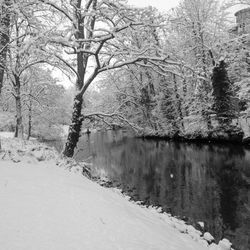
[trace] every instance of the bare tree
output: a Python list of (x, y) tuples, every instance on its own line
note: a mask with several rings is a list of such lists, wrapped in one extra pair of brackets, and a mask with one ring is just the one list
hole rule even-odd
[(1, 92), (3, 84), (4, 72), (4, 67), (1, 65), (5, 64), (6, 60), (7, 51), (9, 40), (10, 17), (11, 15), (11, 4), (12, 6), (11, 0), (3, 0), (0, 7), (1, 8), (0, 17), (0, 95), (1, 93)]
[(43, 44), (42, 39), (42, 35), (39, 31), (40, 27), (36, 21), (34, 14), (33, 16), (34, 11), (33, 7), (36, 2), (30, 1), (25, 1), (19, 5), (20, 4), (13, 5), (12, 12), (12, 20), (10, 24), (9, 31), (9, 37), (8, 50), (6, 56), (6, 60), (2, 61), (1, 65), (2, 69), (6, 72), (6, 77), (11, 86), (9, 89), (9, 91), (12, 95), (14, 97), (16, 109), (16, 124), (15, 137), (23, 138), (23, 128), (22, 105), (22, 100), (21, 89), (23, 78), (25, 71), (31, 67), (37, 64), (44, 63), (48, 61), (48, 56), (38, 47)]
[[(24, 121), (27, 125), (27, 139), (29, 139), (32, 133), (42, 137), (40, 133), (35, 133), (38, 126), (42, 128), (38, 131), (45, 132), (47, 131), (42, 131), (43, 126), (41, 124), (49, 124), (56, 123), (56, 119), (58, 111), (57, 104), (59, 97), (63, 97), (63, 87), (56, 84), (56, 80), (51, 75), (51, 71), (43, 69), (38, 66), (33, 66), (28, 69), (25, 73), (23, 79), (23, 83), (21, 91)], [(39, 125), (37, 126), (33, 126), (37, 124)]]
[[(124, 0), (115, 1), (109, 0), (105, 1), (93, 0), (83, 1), (79, 0), (73, 1), (60, 1), (62, 2), (38, 0), (51, 8), (50, 9), (65, 17), (67, 25), (71, 28), (64, 31), (64, 36), (59, 37), (55, 35), (54, 40), (50, 38), (50, 44), (54, 43), (61, 46), (64, 50), (64, 53), (74, 55), (74, 63), (68, 65), (76, 76), (76, 94), (74, 100), (74, 104), (71, 123), (67, 140), (63, 153), (67, 157), (72, 157), (79, 138), (84, 115), (82, 114), (83, 96), (90, 85), (100, 73), (111, 70), (115, 70), (124, 66), (134, 64), (143, 61), (155, 61), (167, 61), (167, 58), (161, 58), (155, 54), (153, 48), (148, 44), (139, 48), (133, 45), (128, 37), (129, 33), (134, 33), (138, 28), (148, 25), (155, 25), (151, 23), (146, 23), (136, 18), (139, 10), (127, 7)], [(63, 61), (67, 61), (61, 57)]]
[[(180, 68), (180, 73), (184, 79), (179, 81), (182, 86), (183, 99), (185, 99), (191, 113), (201, 114), (206, 122), (209, 129), (211, 129), (211, 124), (209, 114), (211, 111), (212, 98), (211, 93), (212, 89), (211, 78), (211, 71), (214, 65), (214, 61), (218, 51), (215, 46), (225, 41), (228, 35), (227, 28), (227, 13), (223, 11), (222, 4), (216, 0), (207, 1), (209, 0), (189, 0), (191, 1), (183, 0), (173, 12), (170, 18), (173, 31), (169, 34), (173, 36), (176, 35), (178, 39), (172, 39), (176, 46), (174, 47), (180, 51), (176, 53), (185, 63), (190, 65), (190, 69)], [(187, 108), (184, 113), (188, 113)]]

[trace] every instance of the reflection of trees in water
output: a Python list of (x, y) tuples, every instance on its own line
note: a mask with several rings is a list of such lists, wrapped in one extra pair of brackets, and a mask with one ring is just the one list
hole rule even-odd
[(129, 191), (136, 199), (145, 201), (150, 204), (161, 205), (164, 210), (181, 217), (188, 217), (188, 222), (192, 224), (199, 221), (204, 221), (206, 226), (206, 230), (211, 231), (219, 239), (223, 237), (231, 238), (236, 246), (242, 246), (238, 249), (250, 249), (250, 238), (249, 234), (250, 228), (250, 213), (246, 206), (250, 207), (250, 183), (250, 171), (249, 167), (250, 159), (250, 151), (245, 151), (242, 147), (234, 146), (210, 145), (166, 142), (164, 141), (143, 140), (126, 137), (119, 133), (114, 136), (110, 133), (109, 135), (103, 133), (96, 136), (91, 150), (95, 166), (104, 170), (110, 178), (121, 183), (123, 189)]
[(221, 166), (220, 171), (217, 175), (217, 181), (221, 191), (220, 198), (221, 208), (221, 212), (223, 219), (223, 232), (226, 238), (230, 236), (233, 240), (235, 246), (241, 246), (238, 248), (243, 250), (250, 249), (250, 214), (246, 207), (250, 204), (250, 200), (246, 197), (250, 196), (250, 186), (247, 182), (247, 178), (249, 180), (250, 175), (246, 176), (245, 170), (247, 167), (247, 162), (241, 159), (245, 156), (245, 152), (241, 148), (237, 148), (233, 151), (231, 147), (222, 155), (220, 160), (224, 163)]

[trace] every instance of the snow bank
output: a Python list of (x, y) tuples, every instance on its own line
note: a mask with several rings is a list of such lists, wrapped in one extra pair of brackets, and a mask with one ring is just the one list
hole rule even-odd
[(0, 138), (13, 138), (14, 136), (14, 132), (0, 132)]
[[(73, 162), (60, 163), (64, 168), (57, 167), (53, 150), (41, 145), (15, 140), (3, 143), (5, 150), (1, 152), (17, 153), (21, 161), (3, 160), (0, 156), (0, 245), (3, 250), (29, 250), (33, 249), (40, 250), (89, 250), (141, 250), (162, 250), (212, 250), (231, 250), (230, 242), (224, 239), (219, 245), (213, 244), (209, 246), (207, 242), (196, 229), (175, 218), (154, 208), (147, 208), (130, 201), (116, 189), (107, 189), (79, 174), (80, 169), (73, 168), (77, 171), (69, 171), (64, 167)], [(23, 160), (28, 156), (32, 160), (28, 161)]]
[(40, 161), (45, 161), (55, 159), (58, 157), (58, 153), (52, 148), (46, 146), (46, 145), (39, 143), (35, 141), (21, 140), (17, 138), (13, 138), (9, 137), (5, 134), (4, 133), (5, 137), (1, 136), (4, 134), (0, 134), (0, 141), (1, 145), (0, 152), (0, 160), (10, 160), (14, 162), (18, 162), (23, 161), (30, 163), (34, 163)]
[(54, 163), (39, 163), (35, 165), (24, 163), (0, 162), (0, 233), (0, 247), (5, 250), (32, 249), (62, 250), (77, 249), (105, 249), (109, 250), (114, 249), (186, 249), (199, 250), (206, 249), (201, 244), (190, 239), (188, 235), (181, 234), (170, 225), (170, 221), (154, 212), (143, 208), (130, 202), (112, 190), (103, 188), (85, 178), (56, 167)]

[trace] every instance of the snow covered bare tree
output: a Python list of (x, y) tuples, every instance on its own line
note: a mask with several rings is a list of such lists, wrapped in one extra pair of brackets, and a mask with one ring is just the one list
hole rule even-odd
[(24, 74), (27, 69), (37, 64), (48, 62), (48, 56), (41, 49), (43, 42), (43, 28), (35, 14), (36, 12), (36, 1), (30, 0), (24, 0), (19, 2), (12, 2), (11, 9), (12, 17), (9, 24), (9, 30), (8, 43), (5, 45), (9, 47), (6, 54), (6, 60), (2, 60), (1, 67), (6, 73), (6, 80), (10, 85), (9, 91), (12, 95), (14, 97), (16, 109), (16, 124), (15, 137), (23, 138), (23, 128), (22, 105), (22, 99), (21, 88)]
[(9, 41), (9, 30), (10, 26), (11, 6), (11, 0), (4, 0), (1, 2), (0, 9), (1, 7), (0, 18), (0, 95), (2, 90), (4, 73), (4, 67), (1, 65), (5, 64), (6, 61), (7, 49)]
[[(82, 123), (84, 119), (84, 114), (82, 114), (83, 96), (90, 85), (100, 73), (144, 61), (150, 62), (167, 61), (167, 58), (162, 58), (156, 55), (154, 48), (147, 43), (139, 48), (131, 43), (130, 39), (127, 39), (127, 34), (136, 32), (138, 28), (156, 25), (153, 23), (148, 23), (138, 19), (137, 13), (141, 11), (140, 9), (131, 8), (126, 5), (126, 1), (121, 0), (117, 1), (107, 0), (103, 1), (97, 0), (89, 0), (85, 1), (79, 0), (65, 1), (39, 0), (45, 6), (49, 6), (48, 11), (52, 11), (64, 17), (64, 27), (59, 26), (57, 34), (50, 38), (50, 44), (58, 44), (63, 50), (62, 55), (66, 55), (73, 62), (67, 64), (76, 76), (76, 94), (74, 100), (72, 119), (63, 155), (67, 157), (72, 157), (80, 135)], [(68, 60), (64, 56), (64, 61)]]

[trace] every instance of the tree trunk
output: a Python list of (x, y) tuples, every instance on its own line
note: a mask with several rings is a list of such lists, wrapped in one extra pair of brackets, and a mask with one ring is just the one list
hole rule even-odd
[(21, 96), (20, 88), (21, 86), (19, 76), (15, 75), (15, 93), (16, 111), (16, 122), (15, 137), (23, 139), (23, 130), (22, 113)]
[(179, 94), (178, 89), (176, 76), (177, 75), (173, 74), (174, 89), (176, 104), (176, 108), (180, 121), (180, 123), (178, 127), (183, 129), (184, 127), (183, 120), (182, 107), (181, 102), (181, 98)]
[(21, 100), (20, 96), (18, 96), (15, 98), (16, 102), (16, 122), (15, 137), (23, 139), (23, 130), (22, 117)]
[(28, 129), (27, 140), (29, 140), (31, 136), (32, 124), (32, 102), (30, 99), (29, 103), (29, 107), (28, 120)]
[(10, 12), (9, 7), (10, 9), (11, 1), (9, 0), (4, 0), (1, 7), (0, 22), (0, 95), (1, 93), (1, 92), (3, 84), (4, 73), (4, 69), (2, 65), (5, 65), (6, 61), (7, 51), (7, 45), (9, 42), (9, 36), (10, 16)]
[(73, 157), (74, 154), (74, 150), (79, 140), (81, 129), (83, 119), (81, 113), (83, 101), (83, 99), (82, 95), (77, 95), (74, 100), (74, 104), (73, 109), (71, 124), (69, 128), (69, 131), (67, 139), (63, 153), (64, 156), (69, 157)]
[(187, 101), (187, 83), (186, 79), (183, 79), (182, 85), (183, 87), (182, 91), (183, 89), (183, 101), (184, 105), (183, 110), (184, 108), (183, 112), (183, 116), (188, 116), (189, 114), (188, 105), (186, 99)]
[[(63, 156), (68, 157), (73, 157), (75, 148), (79, 140), (83, 118), (82, 114), (81, 114), (83, 102), (83, 94), (85, 93), (80, 93), (75, 96), (74, 101), (72, 116), (67, 139), (63, 152)], [(76, 90), (80, 92), (84, 85), (84, 81), (86, 70), (89, 55), (78, 50), (77, 55), (77, 73), (78, 75), (76, 83)], [(82, 0), (76, 0), (76, 7), (74, 15), (77, 21), (77, 31), (75, 34), (76, 39), (85, 39), (85, 32), (83, 23), (84, 19), (81, 14), (78, 10), (81, 8)], [(90, 45), (86, 43), (85, 45), (79, 44), (79, 50), (83, 47), (88, 50)], [(94, 5), (97, 3), (94, 1)], [(94, 28), (90, 27), (90, 30)]]

